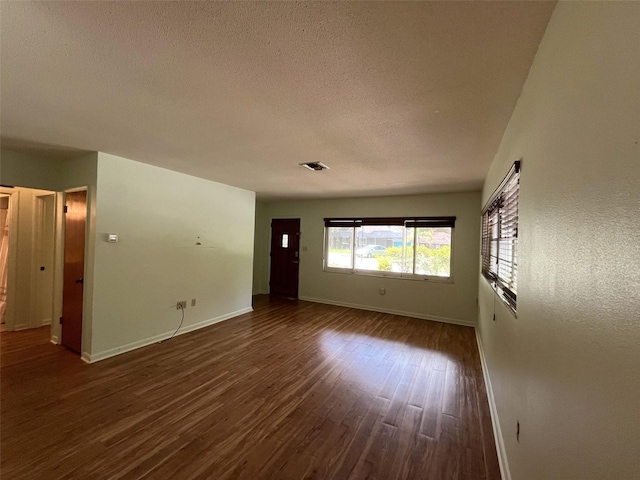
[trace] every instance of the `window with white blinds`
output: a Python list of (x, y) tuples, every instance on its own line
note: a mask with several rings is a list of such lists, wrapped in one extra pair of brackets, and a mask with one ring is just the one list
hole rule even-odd
[(517, 285), (518, 208), (520, 161), (516, 161), (505, 178), (486, 204), (482, 212), (482, 272), (501, 297), (514, 312), (516, 311)]

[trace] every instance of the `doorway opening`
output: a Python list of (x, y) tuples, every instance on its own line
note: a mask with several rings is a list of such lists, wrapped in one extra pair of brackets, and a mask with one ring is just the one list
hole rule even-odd
[(52, 325), (54, 317), (54, 267), (56, 219), (56, 193), (48, 190), (42, 190), (19, 187), (1, 187), (0, 192), (0, 309), (2, 331), (24, 330)]
[(9, 243), (10, 214), (9, 205), (10, 195), (5, 193), (0, 193), (0, 331), (4, 331), (6, 326), (5, 319), (6, 314), (7, 300), (8, 263)]

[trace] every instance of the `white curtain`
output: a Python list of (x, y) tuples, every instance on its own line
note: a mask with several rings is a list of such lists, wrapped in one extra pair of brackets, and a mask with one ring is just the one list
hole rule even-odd
[(9, 232), (9, 217), (10, 213), (8, 209), (0, 209), (0, 319), (1, 323), (5, 323), (5, 317), (7, 293), (7, 266), (8, 262)]

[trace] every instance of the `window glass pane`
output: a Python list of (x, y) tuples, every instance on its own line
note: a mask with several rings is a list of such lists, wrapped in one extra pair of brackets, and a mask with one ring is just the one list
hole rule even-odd
[(327, 252), (327, 267), (340, 268), (346, 268), (351, 269), (352, 265), (353, 231), (353, 227), (328, 227)]
[(282, 243), (281, 241), (282, 248), (288, 248), (289, 238), (289, 237), (288, 233), (283, 233), (282, 236)]
[[(403, 243), (393, 247), (394, 266), (392, 271), (395, 271), (405, 273), (413, 273), (414, 263), (414, 256), (415, 250), (414, 248), (415, 228), (404, 228), (405, 237)], [(403, 254), (404, 256), (404, 262), (402, 262)], [(403, 249), (403, 244), (404, 246), (404, 252)]]
[(451, 277), (451, 239), (452, 229), (441, 227), (439, 228), (418, 228), (416, 234), (416, 244), (415, 274), (424, 275), (446, 277)]
[(414, 258), (416, 254), (417, 247), (416, 236), (419, 231), (423, 229), (420, 228), (406, 228), (405, 231), (406, 239), (404, 248), (404, 252), (405, 260), (403, 273), (419, 273), (413, 270), (417, 268), (417, 266), (415, 263)]
[(489, 261), (489, 272), (497, 275), (498, 246), (499, 237), (498, 216), (498, 211), (496, 210), (494, 214), (491, 215), (489, 219), (490, 225), (490, 236), (489, 240), (490, 244)]
[(356, 248), (355, 267), (357, 270), (380, 271), (399, 271), (401, 264), (399, 260), (397, 264), (397, 269), (394, 270), (394, 265), (391, 253), (395, 248), (396, 244), (401, 249), (403, 234), (403, 226), (364, 226), (356, 228)]

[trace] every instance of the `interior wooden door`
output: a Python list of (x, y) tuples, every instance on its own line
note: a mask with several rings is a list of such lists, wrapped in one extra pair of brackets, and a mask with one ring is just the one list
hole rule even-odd
[(86, 191), (66, 193), (64, 257), (63, 303), (62, 320), (62, 344), (76, 352), (81, 353), (83, 296), (85, 245), (86, 215)]
[(300, 219), (272, 219), (270, 286), (270, 294), (294, 298), (298, 298), (299, 262), (299, 253)]

